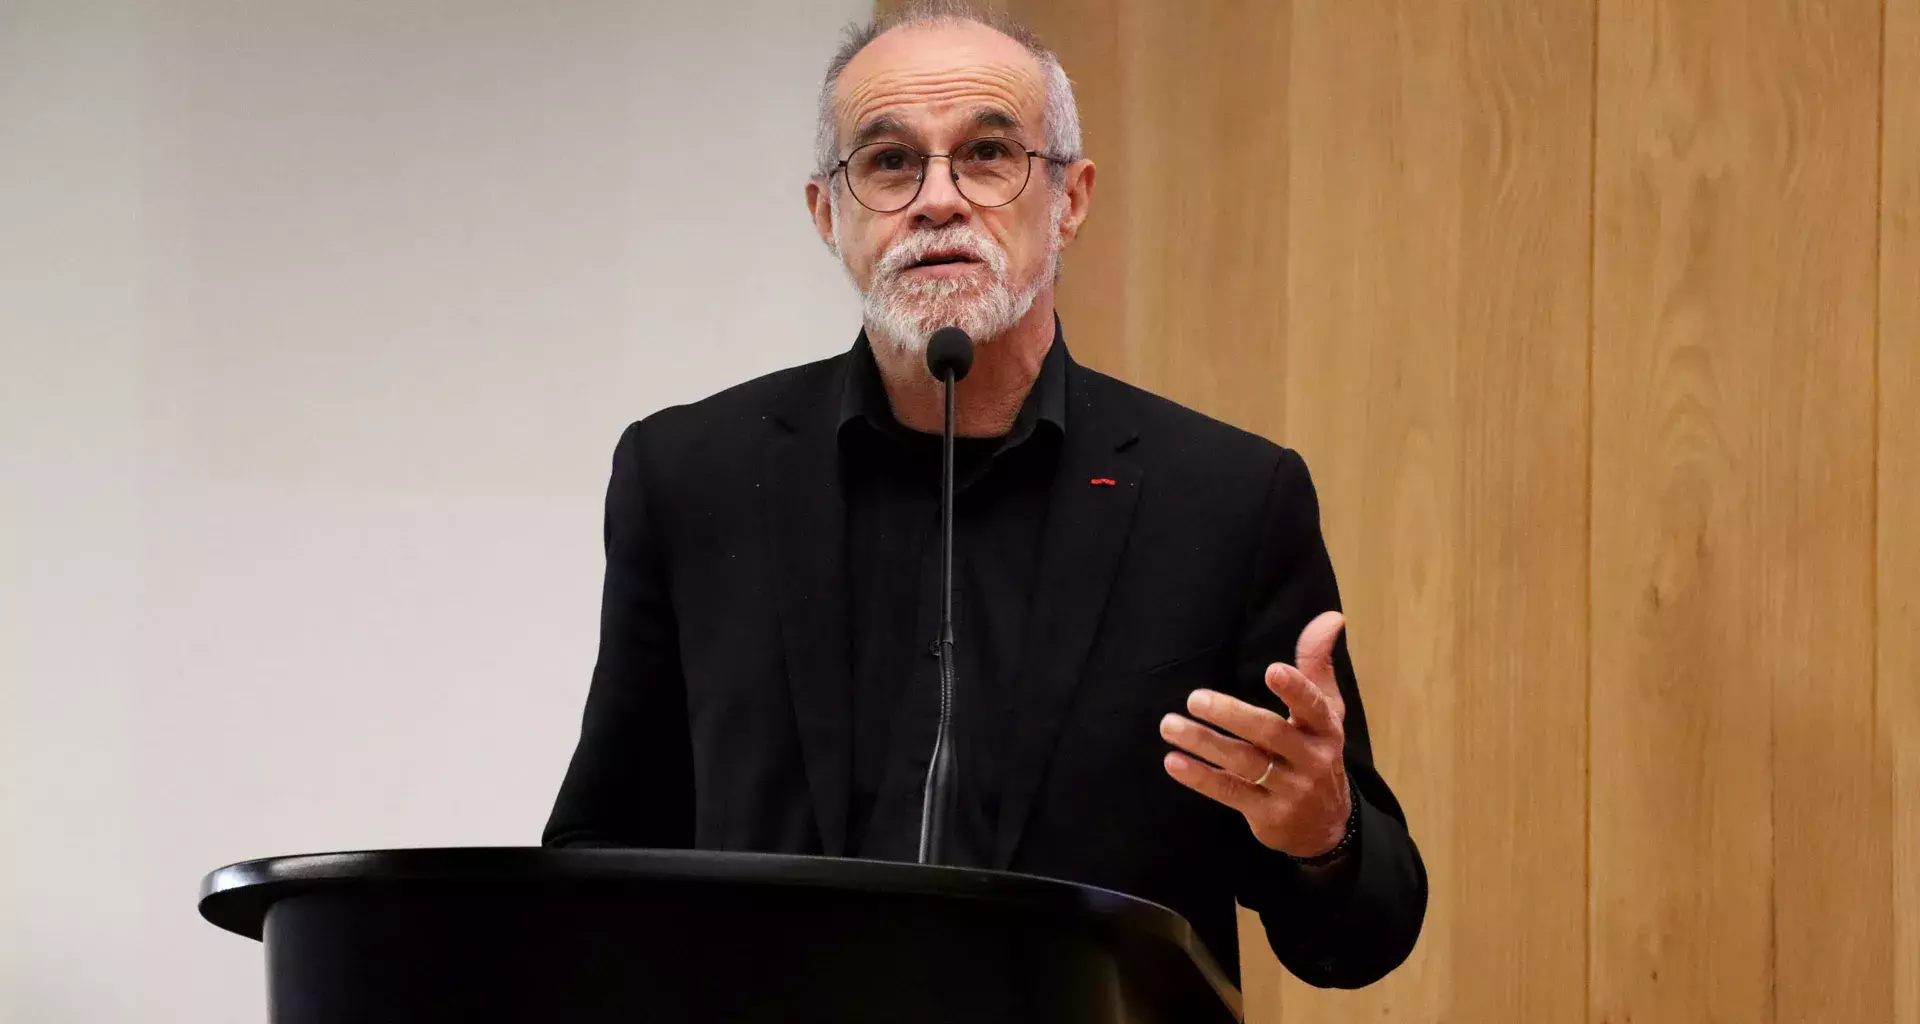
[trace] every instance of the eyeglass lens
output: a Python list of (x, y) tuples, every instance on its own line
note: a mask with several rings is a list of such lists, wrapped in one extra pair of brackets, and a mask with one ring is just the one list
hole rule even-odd
[[(1030, 173), (1030, 159), (1025, 149), (1014, 140), (999, 138), (979, 138), (957, 146), (949, 157), (959, 193), (975, 206), (994, 207), (1009, 204), (1023, 191)], [(913, 148), (900, 143), (884, 142), (862, 145), (847, 157), (847, 182), (857, 200), (877, 212), (894, 212), (910, 204), (919, 192), (926, 170), (927, 158)]]

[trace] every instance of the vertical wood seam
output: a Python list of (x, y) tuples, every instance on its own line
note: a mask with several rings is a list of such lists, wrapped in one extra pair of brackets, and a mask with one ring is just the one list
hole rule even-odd
[[(1875, 86), (1876, 100), (1876, 126), (1874, 228), (1872, 289), (1873, 303), (1872, 411), (1869, 460), (1871, 489), (1869, 535), (1872, 539), (1872, 556), (1868, 562), (1871, 637), (1872, 641), (1872, 678), (1869, 693), (1872, 726), (1877, 735), (1882, 720), (1880, 685), (1881, 654), (1880, 575), (1881, 516), (1882, 380), (1885, 315), (1884, 270), (1886, 239), (1886, 159), (1887, 53), (1889, 45), (1889, 0), (1880, 0), (1879, 48)], [(1888, 770), (1894, 769), (1890, 758)]]
[(1882, 505), (1881, 461), (1883, 438), (1883, 385), (1881, 373), (1885, 365), (1886, 298), (1885, 294), (1887, 141), (1889, 18), (1890, 0), (1879, 0), (1878, 58), (1875, 79), (1874, 228), (1872, 290), (1872, 389), (1869, 461), (1869, 532), (1871, 556), (1868, 561), (1869, 628), (1871, 643), (1868, 728), (1875, 756), (1869, 761), (1884, 770), (1885, 811), (1892, 840), (1888, 853), (1888, 944), (1892, 971), (1887, 978), (1888, 1016), (1899, 1017), (1900, 990), (1898, 958), (1898, 877), (1900, 870), (1897, 835), (1899, 795), (1899, 762), (1896, 744), (1884, 733), (1881, 703), (1883, 620), (1881, 613)]
[(1585, 590), (1586, 678), (1583, 772), (1583, 903), (1585, 908), (1583, 934), (1582, 1019), (1592, 1024), (1595, 914), (1593, 887), (1593, 845), (1592, 834), (1593, 800), (1594, 622), (1595, 553), (1594, 510), (1596, 495), (1594, 454), (1597, 443), (1597, 406), (1594, 364), (1597, 339), (1598, 189), (1600, 80), (1602, 0), (1593, 0), (1591, 5), (1589, 89), (1588, 298), (1586, 369), (1587, 417), (1585, 530), (1586, 540)]

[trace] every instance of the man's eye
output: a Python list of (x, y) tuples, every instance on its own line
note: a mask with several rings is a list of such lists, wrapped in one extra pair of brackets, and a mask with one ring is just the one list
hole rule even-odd
[(996, 142), (984, 142), (974, 146), (972, 152), (972, 159), (981, 162), (992, 162), (1005, 159), (1008, 155), (1008, 150), (1003, 144)]
[(865, 174), (902, 174), (917, 170), (917, 158), (912, 151), (897, 147), (876, 148), (864, 155), (859, 162), (859, 167)]

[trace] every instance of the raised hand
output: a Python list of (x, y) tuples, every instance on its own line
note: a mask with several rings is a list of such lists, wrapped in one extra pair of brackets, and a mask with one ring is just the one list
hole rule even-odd
[(1166, 772), (1182, 784), (1243, 814), (1257, 839), (1269, 848), (1305, 859), (1330, 851), (1342, 840), (1352, 807), (1344, 765), (1344, 707), (1333, 669), (1333, 648), (1345, 621), (1339, 612), (1324, 612), (1309, 623), (1297, 641), (1296, 667), (1277, 662), (1266, 667), (1265, 683), (1286, 704), (1288, 715), (1211, 690), (1196, 690), (1188, 697), (1187, 710), (1192, 718), (1170, 713), (1161, 720), (1161, 736), (1179, 749), (1165, 755)]

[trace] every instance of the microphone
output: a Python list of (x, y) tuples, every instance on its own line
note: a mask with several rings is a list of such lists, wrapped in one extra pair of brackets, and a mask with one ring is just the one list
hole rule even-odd
[(932, 333), (927, 346), (927, 367), (934, 377), (942, 382), (944, 394), (941, 482), (941, 619), (934, 649), (939, 661), (940, 690), (937, 731), (924, 785), (918, 860), (921, 864), (948, 863), (948, 825), (954, 798), (954, 759), (952, 729), (955, 680), (953, 614), (954, 571), (953, 564), (955, 384), (970, 371), (975, 345), (967, 333), (956, 326), (945, 326)]
[(954, 383), (965, 378), (969, 373), (974, 353), (974, 343), (965, 331), (955, 326), (947, 326), (937, 330), (930, 337), (927, 348), (927, 367), (935, 379), (945, 381), (947, 372), (952, 371)]

